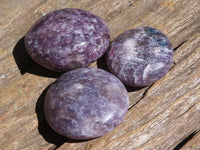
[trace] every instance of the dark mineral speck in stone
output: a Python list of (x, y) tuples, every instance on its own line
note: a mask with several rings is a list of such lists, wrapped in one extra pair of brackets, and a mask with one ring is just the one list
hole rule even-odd
[(26, 48), (29, 54), (36, 62), (45, 67), (50, 69), (62, 72), (68, 71), (76, 68), (85, 67), (89, 65), (103, 55), (106, 51), (108, 47), (110, 39), (109, 30), (105, 22), (99, 17), (87, 11), (78, 9), (67, 8), (49, 13), (34, 24), (25, 37), (25, 42)]
[(45, 100), (45, 115), (47, 120), (49, 124), (54, 130), (60, 134), (69, 138), (76, 139), (90, 139), (98, 137), (103, 135), (111, 131), (121, 123), (128, 109), (129, 103), (128, 93), (127, 93), (126, 89), (119, 79), (113, 75), (101, 69), (91, 68), (79, 68), (64, 74), (55, 82), (51, 85), (47, 93)]
[(118, 77), (124, 84), (135, 87), (141, 87), (146, 86), (156, 81), (164, 76), (169, 70), (172, 64), (173, 54), (173, 49), (171, 44), (168, 38), (160, 31), (156, 29), (149, 27), (139, 27), (125, 32), (120, 35), (112, 42), (111, 47), (107, 53), (107, 65), (110, 71)]

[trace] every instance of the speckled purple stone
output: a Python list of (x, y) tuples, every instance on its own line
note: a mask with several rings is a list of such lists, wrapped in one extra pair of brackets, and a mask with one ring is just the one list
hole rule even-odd
[(116, 75), (124, 84), (135, 87), (141, 87), (146, 86), (156, 81), (164, 76), (169, 70), (172, 64), (173, 54), (173, 49), (171, 44), (168, 38), (160, 31), (156, 29), (149, 27), (140, 27), (125, 32), (120, 35), (112, 42), (111, 47), (107, 53), (107, 65), (110, 71)]
[(78, 9), (73, 9), (69, 8), (52, 12), (48, 14), (35, 23), (31, 29), (28, 32), (25, 38), (25, 42), (26, 48), (29, 54), (36, 62), (45, 67), (50, 69), (62, 72), (71, 70), (77, 68), (88, 66), (90, 64), (95, 61), (105, 53), (109, 45), (110, 37), (108, 28), (105, 22), (99, 17), (87, 11)]
[(45, 112), (46, 118), (48, 122), (53, 129), (60, 134), (69, 138), (76, 139), (89, 139), (98, 137), (107, 133), (113, 130), (117, 126), (121, 123), (128, 109), (129, 103), (128, 93), (127, 93), (126, 89), (119, 79), (110, 73), (100, 69), (92, 68), (79, 68), (64, 74), (54, 83), (50, 87), (46, 95), (45, 102)]

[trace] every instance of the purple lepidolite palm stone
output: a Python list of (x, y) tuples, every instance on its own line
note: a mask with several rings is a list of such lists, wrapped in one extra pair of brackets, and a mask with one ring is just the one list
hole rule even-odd
[(109, 30), (105, 22), (99, 17), (87, 11), (78, 9), (73, 9), (69, 8), (52, 12), (43, 17), (37, 22), (34, 24), (25, 37), (25, 42), (26, 48), (29, 54), (36, 62), (45, 67), (50, 69), (63, 72), (68, 71), (73, 69), (87, 66), (95, 61), (105, 53), (108, 47), (110, 39)]
[(121, 123), (128, 109), (129, 104), (129, 100), (128, 95), (126, 89), (119, 79), (110, 73), (100, 69), (92, 68), (81, 68), (70, 71), (64, 74), (54, 83), (50, 87), (46, 95), (44, 109), (46, 118), (51, 127), (60, 134), (69, 138), (76, 139), (89, 139), (98, 137), (107, 133), (113, 130), (117, 126)]
[(110, 71), (116, 75), (124, 84), (135, 87), (141, 87), (146, 86), (156, 81), (164, 76), (169, 70), (172, 64), (173, 54), (173, 49), (171, 44), (168, 38), (160, 31), (156, 29), (149, 27), (139, 27), (125, 32), (120, 35), (112, 42), (111, 47), (107, 53), (107, 65)]

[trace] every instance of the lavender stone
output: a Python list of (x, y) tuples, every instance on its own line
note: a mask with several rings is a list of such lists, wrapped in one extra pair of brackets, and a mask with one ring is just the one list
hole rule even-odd
[(52, 12), (48, 14), (42, 18), (37, 22), (32, 27), (28, 32), (25, 38), (25, 42), (26, 48), (29, 54), (36, 62), (45, 67), (50, 69), (63, 72), (68, 71), (73, 69), (87, 66), (96, 60), (104, 54), (108, 47), (110, 39), (109, 30), (106, 24), (102, 19), (95, 15), (87, 11), (78, 9), (72, 9), (68, 8)]
[(126, 89), (119, 79), (110, 73), (100, 69), (90, 68), (79, 68), (64, 74), (54, 83), (50, 87), (46, 95), (45, 102), (45, 112), (46, 118), (51, 127), (60, 134), (67, 137), (74, 139), (89, 139), (98, 137), (107, 133), (112, 130), (121, 123), (128, 109), (129, 104), (129, 100), (128, 95)]
[(124, 84), (135, 87), (141, 87), (146, 86), (156, 81), (164, 76), (169, 70), (172, 64), (173, 55), (173, 51), (172, 46), (168, 38), (160, 31), (156, 29), (149, 27), (140, 27), (125, 32), (120, 35), (112, 42), (111, 47), (107, 53), (107, 65), (110, 71), (116, 75)]

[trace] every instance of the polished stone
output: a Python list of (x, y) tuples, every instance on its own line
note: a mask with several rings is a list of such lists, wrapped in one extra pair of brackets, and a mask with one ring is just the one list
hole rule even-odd
[(47, 93), (45, 100), (45, 115), (48, 122), (53, 129), (60, 134), (69, 138), (76, 139), (89, 139), (98, 137), (103, 135), (111, 131), (121, 123), (128, 109), (129, 105), (129, 101), (128, 94), (125, 87), (118, 78), (108, 72), (101, 69), (91, 68), (79, 68), (64, 74), (54, 83), (50, 87)]
[(25, 37), (25, 42), (26, 48), (29, 54), (36, 62), (45, 67), (50, 69), (62, 72), (68, 71), (77, 68), (84, 67), (89, 65), (103, 55), (106, 51), (108, 47), (110, 39), (109, 30), (105, 22), (99, 17), (87, 11), (78, 9), (73, 9), (69, 8), (52, 12), (43, 17), (38, 21), (34, 24)]
[(169, 70), (172, 64), (173, 54), (173, 49), (171, 44), (168, 38), (160, 31), (156, 29), (149, 27), (139, 27), (125, 32), (120, 35), (112, 42), (111, 47), (107, 53), (107, 65), (110, 71), (118, 77), (124, 84), (135, 87), (141, 87), (146, 86), (153, 83), (164, 76)]

